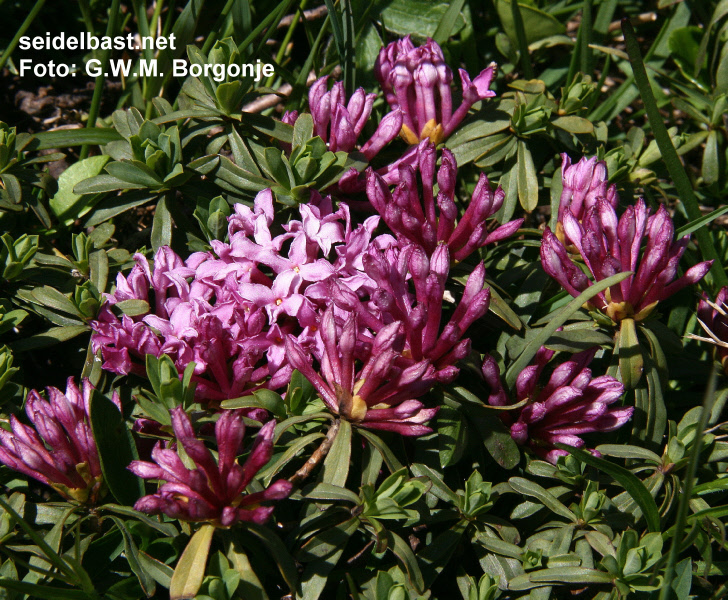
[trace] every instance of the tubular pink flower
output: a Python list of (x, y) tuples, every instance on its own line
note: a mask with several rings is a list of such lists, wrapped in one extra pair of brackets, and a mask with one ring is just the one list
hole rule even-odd
[(224, 411), (215, 425), (218, 457), (217, 461), (204, 443), (195, 437), (190, 418), (181, 406), (171, 410), (173, 429), (178, 442), (195, 465), (193, 469), (187, 468), (176, 451), (163, 448), (159, 442), (152, 452), (153, 462), (135, 460), (127, 467), (138, 476), (147, 479), (155, 479), (165, 482), (156, 493), (139, 499), (134, 509), (151, 514), (164, 514), (172, 518), (198, 522), (209, 522), (218, 527), (228, 528), (240, 521), (250, 521), (261, 524), (267, 521), (273, 510), (273, 506), (260, 506), (261, 502), (280, 500), (289, 496), (293, 485), (286, 480), (278, 480), (261, 492), (245, 494), (245, 489), (257, 473), (272, 457), (275, 420), (261, 427), (245, 462), (241, 467), (237, 460), (245, 429), (242, 410)]
[(451, 85), (453, 77), (452, 70), (445, 62), (443, 53), (439, 45), (429, 37), (424, 46), (414, 47), (409, 35), (403, 39), (393, 42), (381, 49), (375, 65), (375, 74), (385, 93), (385, 97), (391, 108), (402, 112), (402, 125), (400, 135), (408, 144), (417, 144), (426, 138), (437, 144), (449, 137), (466, 116), (472, 105), (480, 100), (496, 96), (489, 88), (497, 68), (493, 63), (472, 81), (465, 70), (459, 69), (462, 91), (462, 101), (459, 107), (453, 112)]
[[(703, 262), (691, 268), (681, 277), (676, 280), (678, 263), (687, 246), (688, 237), (674, 242), (674, 225), (663, 204), (654, 215), (641, 199), (618, 219), (613, 206), (606, 197), (598, 197), (593, 205), (586, 210), (580, 222), (568, 207), (564, 212), (562, 230), (565, 237), (580, 255), (596, 282), (621, 272), (632, 271), (632, 275), (592, 299), (589, 304), (616, 321), (626, 318), (633, 318), (638, 321), (643, 320), (651, 314), (658, 302), (667, 298), (684, 287), (700, 280), (710, 268), (712, 261)], [(591, 285), (591, 281), (572, 260), (562, 242), (547, 227), (541, 246), (541, 259), (544, 269), (572, 295), (577, 296)]]
[[(436, 197), (434, 191), (436, 152), (433, 144), (425, 140), (418, 148), (418, 162), (416, 166), (404, 165), (399, 168), (399, 182), (394, 192), (390, 192), (388, 181), (370, 168), (366, 174), (367, 183), (366, 190), (369, 200), (398, 238), (420, 244), (430, 256), (438, 245), (446, 244), (454, 261), (462, 261), (479, 248), (507, 238), (521, 226), (523, 219), (518, 219), (494, 228), (487, 222), (502, 206), (505, 195), (500, 187), (493, 191), (486, 176), (482, 173), (466, 210), (458, 220), (458, 211), (455, 201), (456, 160), (449, 150), (443, 148), (441, 165), (436, 174), (439, 192)], [(418, 191), (418, 174), (421, 181), (422, 195)]]
[[(614, 431), (626, 423), (632, 416), (634, 407), (612, 407), (623, 395), (624, 386), (612, 376), (593, 377), (588, 367), (597, 349), (588, 350), (574, 355), (570, 360), (560, 365), (554, 370), (546, 384), (539, 387), (538, 383), (544, 369), (555, 353), (543, 347), (537, 353), (534, 363), (520, 373), (516, 382), (516, 397), (513, 403), (526, 402), (525, 406), (513, 410), (500, 412), (501, 419), (509, 427), (512, 438), (520, 445), (526, 446), (546, 460), (555, 463), (558, 457), (569, 453), (554, 447), (556, 442), (580, 448), (584, 446), (584, 442), (580, 436), (587, 433)], [(509, 400), (500, 380), (497, 363), (488, 356), (483, 365), (483, 375), (491, 390), (488, 402), (495, 406), (507, 406)]]
[(566, 153), (562, 153), (562, 165), (561, 170), (562, 186), (558, 215), (559, 222), (563, 221), (565, 211), (568, 207), (574, 216), (581, 221), (588, 209), (595, 205), (598, 198), (605, 198), (610, 205), (616, 210), (618, 202), (615, 185), (609, 185), (606, 163), (602, 161), (597, 161), (596, 157), (583, 157), (577, 164), (572, 165), (570, 157)]
[[(309, 107), (314, 123), (314, 134), (323, 140), (331, 151), (352, 152), (356, 147), (358, 139), (370, 117), (376, 94), (366, 94), (363, 88), (358, 88), (347, 102), (343, 82), (336, 82), (330, 91), (328, 87), (329, 75), (314, 81), (309, 91)], [(398, 135), (402, 126), (402, 113), (394, 110), (382, 119), (374, 134), (360, 149), (370, 161), (378, 152)], [(299, 113), (285, 113), (282, 121), (294, 125)]]
[[(24, 474), (52, 487), (67, 499), (93, 505), (105, 495), (106, 491), (96, 445), (91, 431), (89, 414), (91, 397), (94, 388), (86, 378), (79, 389), (72, 378), (68, 378), (65, 394), (54, 387), (47, 388), (48, 400), (44, 400), (34, 389), (29, 393), (25, 407), (27, 416), (35, 428), (23, 424), (12, 414), (10, 418), (11, 432), (0, 427), (0, 461), (12, 469)], [(112, 398), (121, 411), (118, 395), (114, 394)]]

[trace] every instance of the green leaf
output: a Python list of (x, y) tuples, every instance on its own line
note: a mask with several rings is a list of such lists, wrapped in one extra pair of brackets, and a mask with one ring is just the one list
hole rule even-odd
[(156, 530), (168, 537), (175, 537), (180, 534), (176, 526), (170, 522), (165, 523), (158, 520), (158, 518), (149, 516), (134, 509), (128, 506), (124, 506), (112, 504), (104, 504), (102, 509), (135, 519)]
[(221, 404), (221, 408), (230, 409), (257, 407), (262, 408), (271, 412), (279, 419), (284, 419), (287, 413), (285, 403), (282, 397), (277, 393), (267, 389), (259, 389), (250, 396), (245, 396), (234, 399), (224, 400)]
[(323, 568), (329, 571), (335, 566), (350, 537), (358, 529), (360, 521), (358, 517), (352, 517), (334, 527), (326, 529), (318, 533), (307, 541), (301, 548), (297, 555), (297, 559), (302, 562), (322, 561), (327, 565)]
[[(449, 3), (426, 0), (394, 0), (389, 2), (381, 13), (381, 19), (385, 29), (398, 35), (403, 36), (414, 33), (418, 38), (434, 37), (448, 11)], [(464, 20), (460, 14), (455, 18), (455, 22), (450, 28), (449, 36), (456, 35), (465, 25)]]
[[(101, 202), (83, 225), (86, 227), (94, 227), (126, 211), (156, 199), (159, 195), (146, 191), (127, 193), (107, 198)], [(102, 175), (98, 177), (107, 177)]]
[(465, 448), (466, 440), (466, 428), (461, 415), (459, 411), (449, 406), (441, 406), (437, 416), (437, 425), (440, 462), (442, 469), (458, 462), (462, 456)]
[(381, 455), (390, 472), (395, 472), (403, 467), (402, 465), (387, 444), (378, 436), (369, 431), (360, 428), (358, 430), (358, 434), (369, 442)]
[(347, 501), (356, 504), (360, 504), (360, 498), (353, 492), (345, 488), (335, 485), (327, 483), (320, 483), (315, 485), (312, 489), (306, 491), (303, 497), (316, 500), (335, 501)]
[(687, 224), (676, 230), (674, 238), (679, 239), (694, 232), (713, 221), (724, 214), (728, 212), (728, 204), (720, 207), (708, 214)]
[(504, 469), (512, 469), (519, 463), (521, 455), (520, 449), (501, 420), (493, 415), (493, 413), (484, 407), (467, 404), (467, 412), (470, 421), (478, 431), (488, 452), (495, 461)]
[(601, 281), (592, 283), (588, 288), (566, 306), (557, 311), (546, 326), (539, 330), (537, 335), (528, 342), (519, 357), (508, 370), (506, 376), (507, 387), (512, 388), (519, 373), (526, 368), (538, 351), (555, 332), (560, 327), (590, 299), (607, 288), (620, 282), (630, 276), (631, 272), (617, 274)]
[(100, 174), (110, 159), (110, 156), (100, 155), (82, 160), (73, 164), (61, 174), (58, 180), (58, 191), (49, 201), (50, 207), (57, 217), (67, 226), (71, 225), (74, 220), (86, 214), (100, 200), (101, 196), (87, 196), (74, 192), (75, 186), (81, 182)]
[[(565, 33), (565, 27), (553, 16), (540, 10), (534, 6), (524, 3), (517, 3), (523, 23), (523, 27), (528, 45), (543, 38)], [(518, 37), (511, 7), (511, 0), (495, 0), (496, 8), (504, 30), (513, 41), (517, 42)]]
[(330, 449), (323, 463), (323, 482), (343, 487), (345, 487), (350, 465), (352, 434), (352, 428), (349, 421), (341, 419), (340, 426)]
[(314, 136), (314, 125), (312, 116), (308, 113), (304, 113), (299, 115), (294, 125), (293, 134), (293, 138), (291, 159), (293, 162), (296, 151), (306, 145), (306, 143)]
[(90, 412), (91, 427), (98, 450), (104, 479), (110, 491), (119, 503), (125, 505), (133, 505), (144, 493), (143, 481), (126, 468), (132, 461), (138, 458), (133, 439), (124, 419), (116, 405), (95, 389), (92, 398)]
[(661, 531), (659, 512), (654, 499), (641, 481), (630, 471), (601, 458), (596, 457), (585, 451), (563, 444), (554, 444), (559, 448), (570, 453), (582, 462), (599, 470), (609, 475), (626, 490), (640, 508), (647, 523), (648, 528), (652, 533)]
[(168, 201), (168, 196), (164, 195), (157, 204), (153, 220), (151, 236), (152, 247), (155, 252), (164, 246), (170, 246), (172, 241), (172, 217), (167, 205)]
[(517, 163), (518, 166), (517, 175), (518, 198), (521, 205), (528, 213), (532, 212), (536, 207), (538, 203), (538, 183), (535, 168), (530, 150), (524, 140), (518, 140)]
[(513, 477), (508, 480), (508, 483), (515, 493), (535, 498), (542, 504), (548, 508), (553, 512), (575, 523), (579, 520), (574, 513), (570, 510), (552, 494), (547, 490), (538, 484), (525, 478), (517, 477)]
[[(702, 215), (699, 203), (693, 189), (693, 186), (684, 168), (670, 137), (661, 114), (654, 97), (650, 83), (641, 54), (639, 44), (632, 25), (626, 18), (622, 24), (627, 49), (635, 80), (645, 107), (649, 121), (662, 157), (675, 186), (678, 196), (684, 204), (687, 214), (691, 220), (699, 219)], [(707, 229), (699, 229), (696, 234), (701, 253), (706, 260), (711, 258), (715, 261), (711, 269), (711, 273), (719, 287), (728, 285), (728, 276), (722, 266), (722, 262), (719, 257), (710, 233)]]
[(520, 591), (530, 589), (541, 586), (561, 583), (564, 584), (580, 584), (584, 585), (595, 584), (611, 584), (613, 580), (613, 576), (605, 572), (579, 567), (555, 567), (541, 570), (518, 576), (509, 581), (508, 586), (510, 590)]
[(162, 181), (156, 174), (152, 174), (149, 170), (131, 162), (123, 161), (115, 161), (106, 165), (106, 171), (112, 177), (124, 182), (124, 187), (128, 187), (131, 183), (133, 187), (140, 188), (148, 188), (155, 189), (161, 187)]
[(194, 598), (200, 589), (205, 573), (206, 565), (213, 534), (215, 530), (214, 526), (209, 524), (203, 524), (189, 541), (174, 570), (169, 590), (170, 600), (185, 600)]
[(692, 582), (692, 560), (688, 557), (678, 563), (675, 567), (675, 576), (672, 582), (671, 586), (674, 591), (677, 600), (689, 600)]
[(621, 321), (620, 328), (618, 353), (619, 357), (619, 369), (622, 382), (627, 390), (636, 388), (642, 374), (644, 366), (644, 361), (641, 348), (637, 336), (635, 320), (630, 318), (626, 318)]
[(141, 563), (139, 550), (131, 534), (127, 529), (123, 521), (115, 517), (110, 517), (114, 522), (122, 534), (124, 542), (124, 555), (133, 573), (136, 575), (142, 590), (148, 598), (152, 597), (156, 590), (156, 584), (155, 579), (146, 572)]
[(409, 581), (418, 593), (422, 594), (425, 590), (424, 580), (417, 560), (409, 545), (398, 535), (388, 530), (387, 534), (392, 542), (389, 546), (407, 573)]
[(462, 20), (461, 12), (465, 3), (465, 0), (454, 0), (449, 6), (442, 18), (435, 32), (432, 37), (439, 44), (444, 44), (452, 34), (455, 27), (459, 20)]
[[(95, 177), (81, 181), (73, 189), (73, 193), (79, 195), (100, 193), (130, 189), (144, 189), (148, 187), (147, 185), (137, 184), (109, 175), (102, 174)], [(158, 187), (156, 182), (153, 187)]]
[(356, 531), (360, 522), (359, 518), (353, 517), (334, 527), (319, 533), (306, 543), (302, 549), (301, 560), (308, 562), (303, 572), (301, 584), (301, 595), (296, 597), (307, 600), (317, 600), (323, 591), (330, 573), (338, 563), (345, 549), (349, 539)]
[(24, 351), (51, 346), (61, 342), (67, 341), (90, 330), (86, 325), (67, 325), (65, 326), (51, 328), (44, 332), (25, 338), (14, 343), (11, 346), (14, 351)]
[(589, 323), (587, 327), (582, 327), (555, 332), (544, 344), (547, 348), (558, 351), (577, 352), (592, 348), (595, 346), (605, 346), (610, 345), (613, 341), (612, 337), (598, 330), (595, 324)]
[(563, 116), (552, 120), (552, 125), (570, 133), (577, 134), (588, 134), (593, 133), (594, 127), (591, 121), (577, 116)]
[(132, 317), (149, 314), (150, 310), (150, 307), (147, 301), (139, 299), (131, 299), (127, 300), (124, 300), (113, 305), (125, 314)]
[(44, 600), (95, 600), (99, 596), (88, 594), (82, 591), (65, 588), (60, 588), (48, 586), (44, 586), (8, 579), (0, 579), (0, 589), (6, 589), (15, 591), (22, 594), (26, 594), (30, 598), (41, 598)]
[(290, 590), (294, 596), (298, 585), (298, 572), (294, 561), (279, 536), (263, 526), (250, 522), (242, 523), (243, 527), (261, 541), (273, 558), (276, 565), (280, 571)]
[(45, 131), (34, 134), (34, 140), (32, 144), (32, 150), (41, 150), (72, 147), (86, 145), (104, 145), (110, 142), (119, 141), (123, 139), (121, 135), (113, 128), (97, 128), (91, 127), (82, 129), (70, 130)]

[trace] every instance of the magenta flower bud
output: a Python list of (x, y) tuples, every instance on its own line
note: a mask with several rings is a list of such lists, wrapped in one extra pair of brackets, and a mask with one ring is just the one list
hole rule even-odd
[(509, 401), (498, 376), (498, 366), (491, 357), (487, 357), (483, 366), (483, 375), (491, 390), (488, 402), (497, 407), (526, 401), (525, 407), (498, 413), (505, 425), (509, 427), (512, 438), (520, 445), (525, 446), (544, 459), (553, 463), (565, 452), (554, 449), (554, 444), (561, 443), (576, 447), (584, 447), (584, 442), (580, 436), (587, 433), (615, 431), (631, 418), (634, 407), (619, 408), (613, 406), (624, 393), (624, 386), (611, 376), (591, 377), (591, 372), (587, 367), (594, 355), (594, 349), (573, 355), (570, 360), (556, 368), (547, 383), (539, 388), (538, 382), (545, 366), (554, 353), (542, 348), (537, 355), (535, 364), (529, 366), (519, 375), (516, 385), (516, 399)]
[[(376, 94), (368, 94), (361, 88), (357, 89), (347, 103), (343, 82), (336, 82), (329, 92), (328, 87), (329, 75), (318, 79), (309, 89), (309, 106), (314, 123), (314, 133), (327, 143), (330, 150), (334, 152), (338, 151), (351, 152), (355, 149), (358, 138), (370, 117)], [(391, 117), (383, 119), (373, 137), (363, 145), (362, 150), (369, 161), (388, 143), (398, 134), (401, 128), (401, 115), (392, 115)], [(347, 183), (352, 184), (351, 175), (347, 179)]]
[[(94, 506), (106, 493), (107, 489), (103, 480), (97, 448), (91, 432), (89, 412), (91, 396), (95, 388), (85, 379), (80, 390), (72, 378), (68, 378), (66, 394), (55, 388), (48, 388), (48, 400), (44, 400), (34, 389), (29, 393), (26, 403), (26, 415), (35, 428), (22, 424), (13, 414), (10, 419), (11, 431), (0, 428), (0, 461), (10, 468), (52, 487), (66, 499)], [(112, 399), (120, 409), (119, 399), (116, 393)]]
[(399, 133), (402, 127), (403, 119), (403, 115), (400, 110), (395, 109), (383, 117), (378, 126), (374, 134), (362, 147), (362, 152), (369, 161), (385, 146), (391, 142)]
[(423, 46), (415, 47), (408, 37), (391, 43), (381, 50), (375, 64), (374, 72), (385, 93), (385, 97), (391, 108), (401, 110), (403, 114), (401, 136), (408, 144), (415, 144), (427, 138), (437, 145), (449, 136), (466, 116), (473, 104), (479, 100), (496, 95), (488, 89), (495, 73), (495, 65), (490, 66), (471, 82), (467, 74), (461, 70), (463, 102), (453, 114), (451, 85), (452, 71), (444, 61), (444, 56), (438, 44), (429, 38)]
[(616, 209), (618, 200), (615, 185), (609, 185), (606, 165), (605, 161), (597, 161), (596, 157), (582, 158), (576, 165), (572, 165), (570, 158), (566, 153), (562, 153), (562, 192), (559, 207), (558, 220), (562, 222), (566, 208), (570, 208), (572, 213), (578, 220), (582, 220), (587, 210), (596, 204), (597, 198), (605, 198), (614, 209)]
[(218, 455), (217, 461), (206, 445), (195, 437), (189, 417), (180, 406), (171, 411), (173, 428), (178, 442), (195, 464), (194, 469), (187, 469), (175, 451), (163, 449), (159, 443), (152, 452), (153, 463), (134, 460), (128, 468), (140, 477), (165, 482), (155, 494), (143, 497), (135, 505), (135, 509), (150, 514), (164, 514), (173, 518), (198, 522), (208, 522), (218, 527), (229, 527), (240, 521), (266, 522), (273, 507), (259, 506), (261, 502), (284, 499), (291, 493), (292, 485), (287, 480), (279, 480), (261, 492), (243, 495), (245, 489), (259, 470), (269, 461), (272, 454), (275, 421), (271, 421), (260, 429), (246, 462), (241, 466), (236, 460), (245, 430), (242, 410), (224, 411), (215, 426)]

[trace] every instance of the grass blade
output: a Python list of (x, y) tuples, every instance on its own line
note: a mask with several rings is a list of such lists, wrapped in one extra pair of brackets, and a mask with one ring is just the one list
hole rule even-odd
[(18, 45), (20, 39), (32, 24), (45, 3), (45, 0), (37, 0), (32, 9), (8, 45), (0, 58), (0, 71), (2, 70), (6, 62)]
[(598, 458), (586, 451), (563, 444), (556, 443), (555, 446), (570, 453), (579, 460), (609, 475), (627, 491), (642, 511), (650, 531), (655, 532), (661, 531), (660, 524), (659, 510), (654, 499), (642, 482), (630, 471), (618, 465), (612, 463), (602, 458)]
[(448, 40), (465, 3), (465, 0), (456, 0), (451, 3), (442, 18), (432, 38), (439, 44), (443, 44)]
[[(639, 90), (656, 141), (669, 173), (673, 180), (678, 196), (684, 204), (688, 215), (693, 221), (702, 217), (698, 202), (689, 179), (684, 169), (676, 150), (671, 141), (666, 127), (659, 112), (640, 51), (634, 29), (629, 21), (625, 19), (622, 24), (626, 45), (636, 84)], [(728, 279), (713, 243), (709, 232), (705, 229), (699, 229), (696, 233), (697, 241), (704, 259), (711, 259), (715, 261), (711, 269), (713, 276), (720, 287), (728, 285)]]
[(692, 496), (694, 483), (703, 444), (704, 432), (710, 416), (715, 397), (717, 378), (715, 369), (713, 369), (708, 384), (695, 432), (696, 437), (692, 446), (688, 468), (683, 480), (683, 488), (680, 493), (675, 526), (675, 531), (664, 572), (664, 582), (658, 600), (666, 600), (670, 598), (672, 589), (671, 585), (681, 546), (683, 542), (683, 535), (687, 521), (690, 501)]
[(529, 363), (538, 351), (555, 332), (561, 326), (587, 301), (602, 291), (629, 277), (632, 272), (624, 272), (593, 284), (567, 305), (558, 311), (545, 327), (527, 344), (519, 357), (508, 370), (506, 377), (507, 387), (512, 388), (518, 375)]
[(517, 0), (511, 0), (511, 10), (519, 48), (521, 65), (524, 77), (529, 80), (534, 78), (534, 74), (530, 60), (530, 56), (528, 46), (523, 20)]

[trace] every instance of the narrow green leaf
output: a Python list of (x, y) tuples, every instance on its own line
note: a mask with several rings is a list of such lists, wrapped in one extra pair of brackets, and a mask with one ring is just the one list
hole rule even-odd
[(294, 561), (279, 536), (263, 526), (250, 522), (245, 522), (243, 525), (245, 529), (254, 535), (261, 541), (273, 558), (276, 565), (280, 571), (290, 590), (294, 595), (298, 585), (298, 572)]
[(345, 488), (335, 485), (327, 483), (320, 483), (315, 485), (312, 489), (306, 491), (302, 496), (316, 500), (335, 501), (347, 501), (356, 504), (360, 504), (360, 498), (353, 492)]
[(172, 217), (167, 205), (169, 196), (165, 195), (160, 200), (156, 206), (153, 220), (151, 238), (152, 246), (155, 252), (164, 246), (170, 246), (172, 241)]
[(654, 499), (641, 481), (631, 472), (602, 458), (598, 458), (587, 452), (564, 444), (555, 444), (557, 448), (567, 451), (583, 462), (609, 475), (626, 490), (640, 508), (647, 523), (648, 529), (652, 532), (660, 532), (660, 521), (659, 512)]
[(458, 462), (462, 456), (465, 448), (466, 438), (466, 428), (461, 415), (458, 410), (448, 406), (441, 406), (437, 416), (437, 425), (440, 462), (442, 469)]
[(538, 351), (555, 332), (560, 327), (590, 299), (602, 291), (620, 282), (630, 276), (631, 272), (617, 274), (601, 281), (595, 282), (566, 306), (557, 311), (546, 326), (542, 328), (534, 338), (526, 344), (523, 351), (519, 357), (508, 370), (506, 376), (506, 382), (509, 388), (512, 388), (519, 373), (526, 368)]
[(132, 437), (124, 419), (116, 405), (95, 389), (91, 400), (90, 417), (92, 430), (99, 454), (104, 479), (110, 491), (119, 503), (125, 505), (133, 505), (144, 493), (143, 481), (127, 469), (132, 460), (138, 458)]
[(517, 177), (517, 182), (519, 202), (526, 212), (532, 212), (536, 207), (538, 203), (538, 182), (531, 153), (524, 140), (518, 140), (517, 161), (518, 166)]
[(200, 589), (205, 573), (206, 565), (213, 534), (215, 530), (214, 526), (209, 524), (203, 524), (190, 540), (178, 562), (171, 580), (169, 591), (171, 600), (186, 600), (194, 598)]
[(349, 421), (341, 419), (339, 430), (325, 459), (323, 465), (323, 482), (342, 487), (345, 487), (350, 465), (352, 434), (352, 428)]
[(449, 4), (448, 8), (441, 20), (432, 38), (439, 44), (444, 44), (450, 37), (459, 18), (466, 0), (455, 0)]
[(124, 549), (125, 557), (133, 573), (136, 575), (142, 590), (148, 598), (152, 597), (156, 590), (156, 584), (155, 579), (148, 574), (141, 564), (139, 554), (139, 550), (131, 534), (126, 528), (125, 524), (122, 520), (115, 517), (111, 517), (115, 524), (122, 534), (124, 542)]
[(642, 352), (637, 335), (635, 320), (630, 318), (626, 318), (621, 321), (620, 327), (619, 344), (619, 367), (622, 382), (627, 390), (636, 388), (638, 382), (641, 378), (644, 366), (644, 360), (642, 356)]
[(31, 146), (33, 150), (41, 150), (73, 147), (85, 145), (104, 145), (111, 142), (123, 140), (122, 136), (114, 128), (102, 128), (90, 127), (85, 129), (69, 130), (45, 131), (34, 134), (34, 140)]
[(508, 483), (514, 492), (526, 496), (535, 498), (553, 512), (573, 522), (577, 522), (578, 520), (575, 514), (570, 510), (550, 492), (538, 484), (525, 478), (517, 477), (513, 477), (508, 480)]

